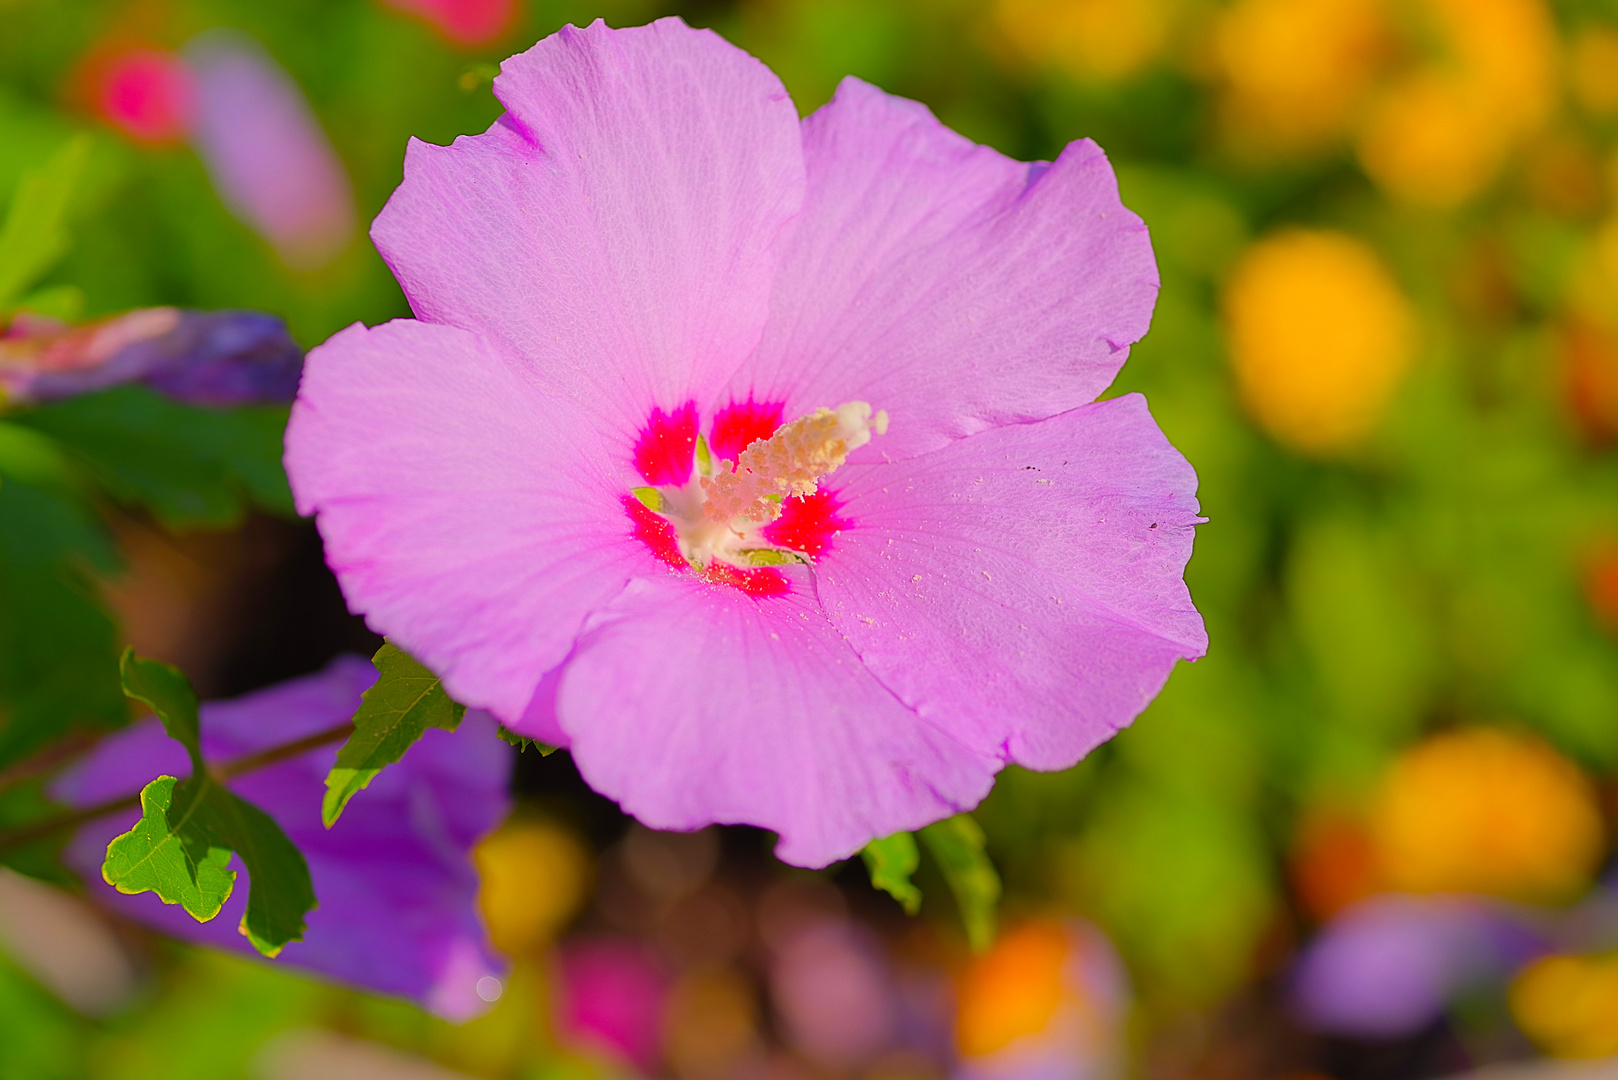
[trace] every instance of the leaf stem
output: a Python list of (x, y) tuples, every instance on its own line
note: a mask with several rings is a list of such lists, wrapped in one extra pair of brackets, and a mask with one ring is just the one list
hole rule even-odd
[[(303, 754), (311, 750), (344, 740), (354, 731), (350, 720), (292, 741), (237, 757), (208, 769), (217, 781), (221, 781), (252, 772)], [(139, 806), (141, 791), (136, 791), (87, 807), (61, 813), (8, 831), (0, 832), (0, 853), (62, 831), (71, 830), (89, 822), (122, 810)]]

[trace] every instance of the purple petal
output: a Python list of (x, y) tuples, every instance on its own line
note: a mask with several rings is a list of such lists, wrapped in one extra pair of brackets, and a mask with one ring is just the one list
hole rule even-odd
[[(475, 982), (499, 972), (504, 965), (489, 951), (475, 903), (478, 882), (468, 854), (473, 845), (508, 813), (509, 756), (487, 716), (471, 713), (455, 734), (431, 729), (402, 761), (384, 770), (329, 831), (320, 824), (321, 797), (335, 751), (330, 746), (238, 778), (232, 788), (275, 818), (307, 857), (318, 901), (303, 941), (289, 944), (279, 960), (383, 993), (410, 997), (451, 1018), (463, 1018), (481, 1009)], [(202, 708), (203, 746), (209, 759), (224, 759), (279, 744), (333, 726), (352, 715), (376, 671), (361, 657), (340, 657), (323, 672)], [(129, 917), (186, 940), (253, 955), (253, 948), (237, 930), (246, 903), (248, 881), (238, 859), (233, 865), (242, 875), (220, 916), (205, 924), (149, 895), (123, 895), (101, 881), (100, 868), (108, 842), (131, 822), (117, 815), (84, 827), (72, 840), (66, 857), (98, 900)], [(184, 751), (150, 718), (107, 740), (55, 784), (54, 797), (81, 806), (138, 789), (159, 774), (188, 775)]]
[(1294, 974), (1293, 1001), (1302, 1021), (1316, 1031), (1366, 1038), (1397, 1038), (1412, 1034), (1438, 1018), (1450, 997), (1482, 980), (1503, 977), (1510, 971), (1512, 949), (1502, 953), (1501, 939), (1490, 924), (1499, 920), (1477, 902), (1461, 897), (1423, 897), (1389, 894), (1370, 898), (1338, 915), (1304, 953)]
[(972, 143), (939, 124), (922, 105), (893, 97), (853, 78), (845, 80), (833, 101), (803, 122), (808, 187), (801, 219), (782, 260), (765, 335), (757, 351), (730, 384), (731, 397), (786, 402), (788, 418), (851, 400), (865, 400), (891, 414), (890, 432), (863, 454), (869, 460), (913, 454), (985, 428), (1047, 417), (1091, 401), (1113, 380), (1131, 345), (1147, 331), (1159, 277), (1144, 224), (1119, 202), (1113, 171), (1099, 148), (1087, 139), (1071, 144), (1053, 165), (1023, 165)]
[(651, 408), (710, 398), (756, 343), (765, 319), (779, 240), (802, 200), (803, 168), (796, 112), (778, 80), (763, 65), (709, 32), (666, 19), (634, 29), (566, 28), (505, 62), (493, 90), (510, 111), (483, 135), (458, 138), (450, 148), (411, 142), (403, 182), (373, 226), (372, 238), (402, 284), (418, 318), (472, 329), (543, 376), (548, 388), (589, 402), (632, 436)]
[(611, 448), (577, 408), (550, 395), (523, 367), (496, 354), (481, 338), (452, 327), (402, 320), (371, 329), (356, 324), (311, 352), (286, 435), (286, 469), (301, 514), (317, 512), (327, 556), (351, 608), (438, 674), (457, 701), (490, 709), (508, 723), (521, 717), (542, 675), (565, 657), (588, 611), (615, 596), (631, 573), (659, 566), (644, 545), (634, 541), (622, 506), (633, 433)]
[(170, 307), (135, 310), (97, 323), (76, 327), (20, 317), (0, 340), (0, 386), (11, 401), (42, 404), (139, 380), (182, 403), (218, 407), (292, 401), (298, 382), (303, 353), (278, 317), (251, 311), (184, 311)]
[(592, 622), (561, 674), (557, 710), (583, 777), (653, 828), (685, 830), (715, 822), (752, 824), (779, 832), (778, 857), (796, 865), (821, 866), (851, 854), (875, 837), (921, 826), (975, 804), (988, 792), (996, 764), (917, 719), (864, 668), (807, 594), (807, 574), (793, 574), (791, 594), (761, 599), (690, 576), (666, 574), (635, 582)]
[(184, 312), (178, 326), (167, 336), (132, 346), (130, 350), (147, 369), (144, 382), (177, 401), (198, 405), (217, 406), (291, 402), (296, 394), (303, 354), (279, 318), (252, 311), (217, 311), (213, 312)]
[(1136, 716), (1160, 689), (1177, 659), (1200, 657), (1206, 649), (1206, 632), (1182, 580), (1198, 519), (1195, 472), (1163, 437), (1138, 394), (1076, 409), (1045, 421), (987, 431), (911, 460), (873, 466), (850, 466), (838, 475), (843, 516), (854, 522), (819, 565), (819, 592), (829, 617), (879, 679), (927, 721), (976, 749), (1035, 769), (1065, 769)]
[(290, 267), (309, 270), (327, 264), (345, 248), (354, 232), (355, 216), (350, 179), (298, 87), (254, 40), (236, 32), (215, 30), (200, 36), (185, 48), (185, 58), (194, 75), (197, 101), (196, 144), (222, 201), (245, 222), (266, 238)]

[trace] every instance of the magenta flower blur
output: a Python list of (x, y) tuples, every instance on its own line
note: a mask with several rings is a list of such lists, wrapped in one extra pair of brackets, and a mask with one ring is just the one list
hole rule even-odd
[(669, 976), (657, 959), (641, 945), (629, 939), (604, 937), (570, 943), (557, 952), (555, 1016), (559, 1032), (569, 1044), (633, 1066), (643, 1074), (654, 1074), (659, 1062)]
[(1159, 280), (1143, 224), (1119, 203), (1112, 169), (1093, 142), (1074, 142), (1053, 164), (1021, 164), (948, 131), (923, 107), (849, 78), (829, 104), (804, 120), (768, 69), (713, 34), (669, 18), (642, 28), (567, 28), (504, 64), (494, 90), (508, 110), (488, 131), (444, 147), (412, 142), (400, 185), (371, 230), (417, 318), (345, 330), (310, 354), (288, 431), (286, 463), (300, 510), (318, 514), (329, 560), (352, 608), (442, 676), (449, 693), (532, 738), (570, 747), (585, 780), (653, 828), (744, 822), (777, 831), (781, 859), (822, 866), (881, 836), (975, 806), (1005, 763), (1064, 769), (1130, 721), (1160, 689), (1176, 659), (1201, 656), (1206, 634), (1181, 578), (1198, 519), (1194, 472), (1159, 431), (1138, 395), (1095, 403), (1147, 327)]
[[(506, 965), (491, 952), (476, 904), (478, 880), (469, 855), (472, 846), (509, 813), (509, 749), (495, 739), (490, 718), (470, 713), (455, 734), (431, 729), (400, 763), (384, 771), (329, 831), (322, 825), (319, 806), (335, 751), (329, 746), (232, 780), (233, 788), (274, 818), (307, 857), (317, 898), (304, 939), (288, 945), (278, 960), (382, 993), (409, 997), (437, 1014), (461, 1021), (487, 1008), (479, 981), (499, 978)], [(204, 752), (216, 761), (261, 750), (331, 727), (352, 715), (377, 672), (365, 659), (345, 655), (322, 671), (234, 699), (203, 704), (201, 729)], [(116, 814), (80, 829), (69, 846), (65, 860), (82, 876), (96, 901), (175, 937), (256, 957), (256, 952), (239, 929), (249, 889), (240, 881), (220, 915), (205, 924), (150, 894), (121, 894), (101, 878), (107, 844), (131, 823)], [(57, 781), (52, 794), (70, 805), (86, 806), (136, 790), (159, 774), (186, 777), (190, 769), (183, 749), (152, 717), (106, 739)]]
[(486, 44), (500, 37), (511, 27), (517, 12), (515, 0), (381, 0), (388, 6), (420, 17), (435, 27), (450, 41), (462, 47)]
[(93, 80), (91, 88), (92, 106), (99, 116), (138, 142), (160, 144), (181, 142), (190, 132), (195, 112), (195, 90), (190, 74), (178, 56), (169, 52), (136, 47), (109, 58)]

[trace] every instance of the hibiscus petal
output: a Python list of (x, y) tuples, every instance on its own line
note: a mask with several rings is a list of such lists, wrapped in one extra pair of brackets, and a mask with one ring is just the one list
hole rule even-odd
[(369, 329), (356, 324), (310, 352), (287, 432), (286, 467), (301, 514), (317, 512), (328, 558), (351, 608), (442, 677), (452, 697), (511, 721), (521, 716), (541, 676), (564, 657), (589, 610), (615, 596), (631, 573), (663, 568), (638, 540), (622, 507), (624, 482), (591, 421), (572, 405), (547, 393), (522, 366), (500, 356), (479, 337), (451, 327), (402, 320)]
[(512, 355), (538, 365), (554, 390), (578, 395), (612, 416), (631, 438), (651, 404), (672, 408), (693, 397), (707, 401), (756, 343), (764, 322), (779, 240), (802, 200), (803, 164), (796, 110), (777, 78), (757, 61), (714, 35), (668, 18), (645, 27), (612, 31), (599, 21), (586, 29), (566, 28), (505, 62), (493, 90), (510, 111), (485, 133), (442, 147), (413, 141), (406, 156), (403, 182), (373, 225), (372, 235), (421, 319), (474, 329)]
[(803, 573), (793, 573), (791, 594), (762, 600), (685, 575), (636, 580), (583, 634), (559, 681), (558, 712), (585, 780), (654, 828), (691, 829), (711, 822), (755, 824), (780, 833), (777, 856), (793, 864), (818, 867), (851, 854), (875, 837), (921, 826), (975, 804), (987, 793), (997, 764), (920, 721), (865, 669), (821, 613)]
[(1195, 472), (1159, 431), (1139, 394), (1087, 406), (1045, 421), (988, 431), (902, 463), (846, 467), (842, 515), (853, 522), (818, 566), (818, 591), (830, 618), (873, 672), (922, 717), (975, 748), (1036, 769), (1065, 769), (1132, 720), (1160, 690), (1176, 660), (1204, 654), (1206, 634), (1182, 579), (1198, 516)]
[(849, 78), (830, 103), (803, 122), (808, 184), (802, 216), (782, 259), (765, 334), (756, 352), (730, 384), (730, 397), (786, 402), (787, 417), (859, 399), (890, 412), (890, 432), (863, 454), (867, 459), (904, 457), (989, 427), (1047, 417), (1091, 401), (1109, 384), (1148, 325), (1159, 285), (1145, 225), (1119, 202), (1114, 174), (1101, 150), (1087, 139), (1071, 144), (1053, 165), (1018, 163), (949, 131), (924, 107)]
[[(231, 786), (274, 818), (306, 856), (318, 899), (303, 940), (289, 944), (279, 960), (371, 989), (414, 998), (434, 1011), (458, 1020), (483, 1009), (475, 982), (505, 968), (488, 948), (476, 904), (478, 881), (468, 853), (475, 842), (500, 823), (509, 810), (510, 751), (493, 736), (493, 721), (473, 712), (455, 734), (433, 729), (395, 765), (383, 771), (330, 831), (320, 821), (320, 801), (333, 752), (329, 746), (235, 779)], [(204, 703), (201, 713), (203, 750), (211, 760), (229, 759), (333, 726), (352, 714), (376, 672), (363, 658), (340, 657), (324, 671), (228, 701)], [(245, 871), (220, 916), (200, 924), (178, 907), (165, 905), (152, 896), (120, 894), (101, 880), (100, 867), (109, 841), (130, 823), (114, 815), (87, 825), (74, 836), (65, 856), (98, 901), (175, 937), (249, 955), (257, 954), (238, 930), (249, 889)], [(185, 777), (190, 769), (183, 750), (150, 718), (105, 740), (53, 784), (53, 796), (78, 807), (137, 790), (161, 772)]]

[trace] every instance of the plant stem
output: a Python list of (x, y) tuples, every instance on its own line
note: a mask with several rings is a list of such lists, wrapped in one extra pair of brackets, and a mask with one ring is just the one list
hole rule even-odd
[[(71, 830), (96, 819), (122, 810), (139, 806), (141, 791), (138, 790), (91, 806), (62, 813), (4, 832), (0, 832), (0, 853), (62, 831)], [(221, 781), (252, 772), (347, 738), (353, 731), (352, 722), (346, 721), (340, 724), (293, 741), (243, 755), (209, 768), (210, 772)]]
[(66, 763), (92, 747), (101, 739), (101, 733), (79, 729), (47, 745), (32, 754), (0, 770), (0, 793), (19, 783), (52, 770), (58, 766)]

